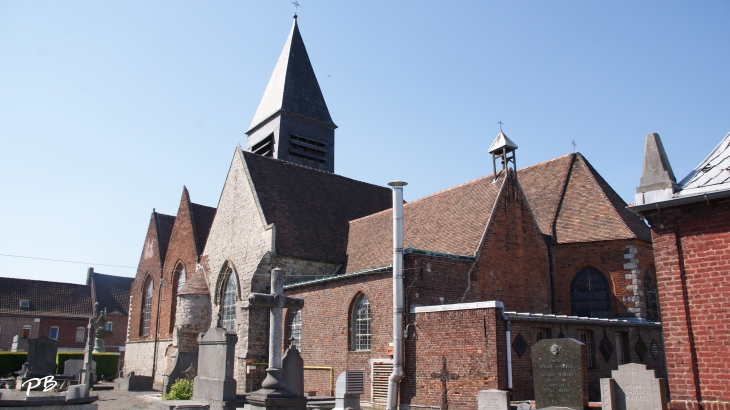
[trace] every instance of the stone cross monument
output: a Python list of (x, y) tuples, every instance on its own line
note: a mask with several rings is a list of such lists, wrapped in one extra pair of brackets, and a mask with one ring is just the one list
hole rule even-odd
[(271, 273), (271, 294), (253, 293), (249, 295), (249, 306), (270, 307), (269, 360), (266, 377), (262, 384), (262, 389), (255, 392), (248, 399), (252, 406), (252, 410), (268, 409), (295, 410), (302, 398), (287, 389), (282, 370), (283, 330), (282, 316), (284, 308), (295, 309), (301, 309), (305, 302), (301, 299), (287, 297), (283, 294), (284, 272), (281, 268), (274, 268)]

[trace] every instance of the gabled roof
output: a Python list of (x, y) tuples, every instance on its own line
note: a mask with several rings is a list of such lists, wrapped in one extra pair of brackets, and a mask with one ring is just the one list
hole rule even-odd
[(99, 311), (107, 308), (107, 314), (112, 315), (128, 316), (130, 293), (131, 288), (134, 278), (116, 276), (103, 274), (91, 271), (87, 280), (91, 286), (93, 297), (93, 303), (99, 303)]
[[(493, 207), (505, 178), (501, 174), (497, 181), (490, 175), (428, 196), (408, 203), (404, 204), (404, 247), (455, 255), (473, 255), (476, 250), (483, 235)], [(348, 257), (346, 273), (356, 272), (388, 265), (392, 262), (392, 208), (351, 222), (347, 250)]]
[(164, 264), (165, 258), (172, 232), (175, 220), (174, 216), (158, 213), (153, 210), (153, 214), (159, 249), (160, 265)]
[(713, 192), (726, 191), (730, 190), (730, 132), (721, 141), (711, 153), (691, 172), (686, 177), (680, 181), (675, 197), (686, 197), (705, 194)]
[[(541, 233), (557, 243), (585, 242), (636, 238), (651, 242), (650, 230), (640, 219), (626, 209), (626, 204), (581, 155), (575, 153), (518, 170), (517, 178)], [(404, 247), (455, 255), (475, 255), (490, 216), (504, 177), (498, 173), (497, 182), (493, 183), (493, 175), (487, 176), (414, 201), (404, 205)], [(346, 273), (385, 266), (392, 262), (392, 210), (351, 221), (347, 250), (348, 256)]]
[(248, 170), (262, 210), (267, 223), (272, 223), (276, 226), (275, 247), (277, 254), (292, 256), (308, 259), (335, 262), (344, 262), (347, 243), (348, 221), (391, 208), (391, 189), (354, 180), (326, 172), (283, 161), (261, 156), (247, 152), (241, 152)]
[(191, 208), (193, 216), (196, 236), (196, 243), (199, 255), (202, 254), (205, 245), (216, 213), (216, 208), (197, 204), (191, 202)]
[(295, 18), (288, 37), (248, 131), (249, 132), (278, 112), (283, 111), (336, 127), (332, 120), (310, 61)]
[[(76, 284), (35, 280), (10, 278), (0, 278), (0, 314), (23, 315), (41, 317), (88, 318), (92, 315), (92, 302), (90, 286)], [(28, 300), (30, 304), (29, 308), (20, 308), (20, 300)]]

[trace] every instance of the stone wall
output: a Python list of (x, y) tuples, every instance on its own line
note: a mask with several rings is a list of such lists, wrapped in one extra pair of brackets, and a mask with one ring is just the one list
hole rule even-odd
[(730, 360), (730, 254), (730, 199), (720, 199), (700, 202), (683, 206), (644, 213), (652, 228), (653, 234), (660, 308), (664, 329), (671, 400), (670, 407), (679, 409), (716, 408), (730, 407), (730, 373), (726, 365)]
[(181, 333), (186, 333), (191, 332), (195, 334), (206, 331), (210, 327), (211, 319), (211, 304), (209, 295), (182, 295), (178, 297), (178, 302), (175, 321)]
[[(124, 375), (134, 370), (136, 375), (147, 376), (151, 376), (153, 369), (153, 359), (155, 342), (151, 341), (149, 342), (127, 342), (125, 350)], [(162, 378), (167, 366), (167, 359), (164, 354), (172, 344), (172, 339), (158, 340), (157, 345), (157, 364), (155, 370), (155, 374), (154, 383), (162, 383)]]
[(238, 382), (239, 392), (244, 392), (247, 385), (245, 360), (250, 359), (257, 362), (268, 356), (266, 328), (268, 321), (267, 309), (261, 308), (249, 308), (247, 298), (251, 292), (264, 292), (270, 280), (270, 255), (274, 250), (275, 226), (267, 224), (256, 198), (240, 147), (235, 152), (218, 206), (216, 217), (213, 223), (203, 255), (205, 263), (207, 284), (211, 292), (211, 316), (213, 322), (217, 322), (219, 315), (219, 300), (224, 279), (222, 274), (228, 264), (234, 269), (237, 278), (238, 292), (236, 315), (238, 342), (236, 348), (236, 362), (234, 368), (234, 375)]

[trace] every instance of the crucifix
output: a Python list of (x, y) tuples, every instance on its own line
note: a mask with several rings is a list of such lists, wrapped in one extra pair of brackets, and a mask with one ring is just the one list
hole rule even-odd
[(447, 370), (445, 356), (442, 356), (442, 368), (440, 372), (431, 374), (431, 378), (439, 379), (441, 381), (442, 391), (441, 410), (448, 410), (447, 382), (449, 380), (456, 380), (459, 378), (459, 374), (452, 373)]
[(574, 138), (571, 142), (572, 145), (574, 149), (574, 152), (576, 152), (576, 148), (577, 144), (575, 143)]
[(498, 122), (500, 126), (500, 131), (502, 131), (502, 128), (503, 122), (501, 122), (501, 120), (499, 121)]
[(272, 294), (251, 293), (248, 298), (250, 306), (266, 307), (270, 308), (269, 360), (266, 379), (262, 382), (262, 388), (276, 390), (284, 390), (286, 385), (281, 374), (282, 370), (282, 346), (283, 342), (282, 313), (282, 308), (295, 309), (302, 309), (304, 305), (304, 299), (286, 297), (283, 292), (284, 278), (284, 271), (280, 268), (276, 268), (271, 271), (271, 290)]
[(295, 1), (291, 1), (291, 2), (295, 7), (295, 13), (294, 17), (297, 17), (297, 13), (298, 7), (302, 7), (301, 6), (296, 0)]

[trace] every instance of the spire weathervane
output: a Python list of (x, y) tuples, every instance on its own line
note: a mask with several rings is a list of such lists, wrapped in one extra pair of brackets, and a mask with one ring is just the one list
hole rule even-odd
[(500, 126), (500, 131), (502, 131), (502, 128), (503, 122), (501, 122), (501, 120), (499, 121), (498, 122)]
[(301, 6), (296, 0), (295, 1), (291, 1), (291, 2), (295, 7), (295, 13), (294, 17), (296, 18), (297, 17), (297, 13), (298, 7), (302, 7)]
[(574, 138), (571, 142), (572, 146), (573, 144), (574, 152), (576, 152), (576, 148), (577, 144), (575, 143)]

